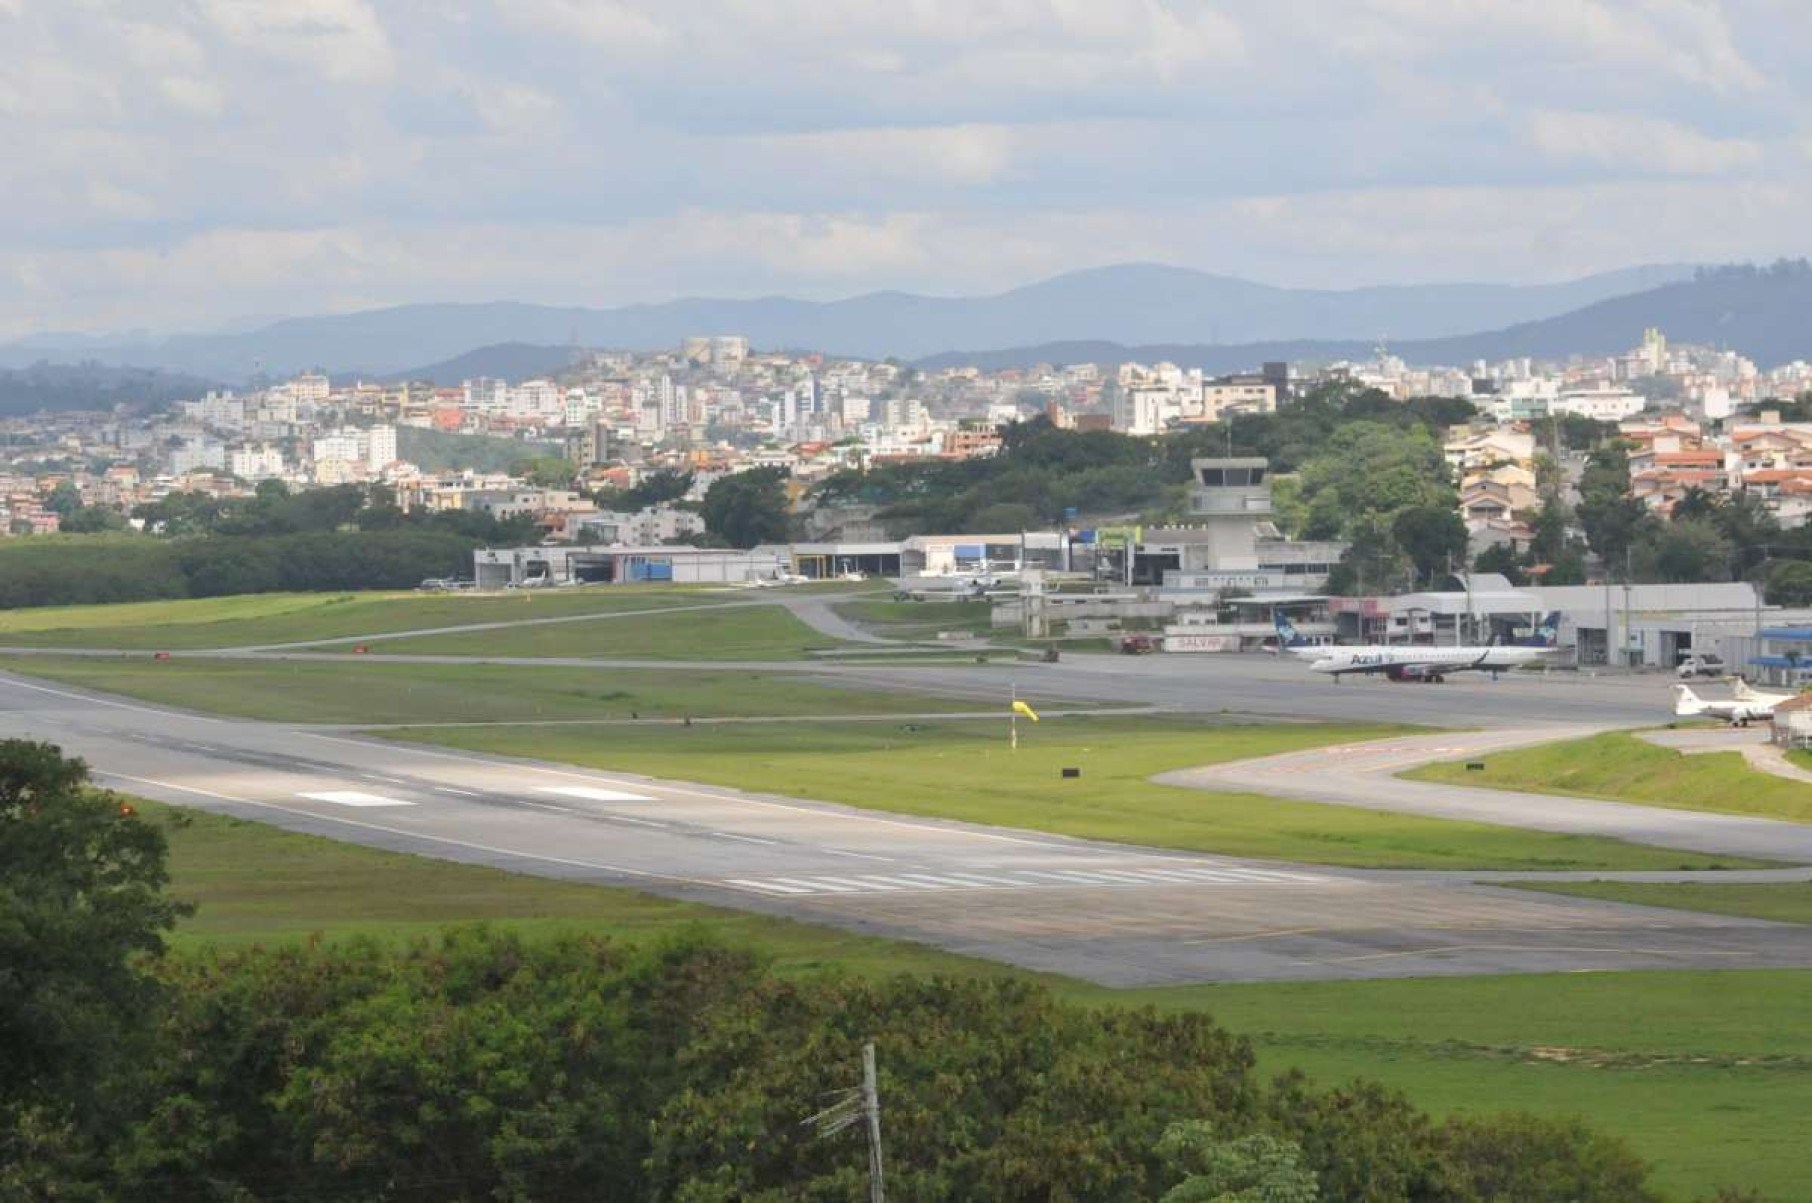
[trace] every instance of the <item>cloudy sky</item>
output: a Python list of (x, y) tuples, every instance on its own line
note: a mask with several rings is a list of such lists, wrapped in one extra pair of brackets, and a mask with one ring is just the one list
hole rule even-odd
[(201, 329), (261, 316), (344, 310), (406, 301), (513, 299), (605, 305), (694, 294), (840, 296), (877, 288), (964, 293), (996, 290), (1076, 267), (1141, 259), (1314, 287), (1459, 279), (1551, 280), (1637, 263), (1768, 258), (1806, 253), (1812, 206), (1812, 90), (1801, 54), (1812, 20), (1803, 0), (464, 0), (0, 0), (0, 196), (0, 332)]

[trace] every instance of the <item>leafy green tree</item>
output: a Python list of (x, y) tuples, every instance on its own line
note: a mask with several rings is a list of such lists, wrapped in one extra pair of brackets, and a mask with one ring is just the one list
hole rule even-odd
[(1472, 567), (1475, 573), (1495, 573), (1503, 575), (1514, 585), (1519, 586), (1527, 582), (1523, 563), (1508, 543), (1494, 543), (1486, 548), (1474, 559)]
[(110, 506), (95, 505), (81, 507), (62, 517), (59, 528), (64, 534), (90, 534), (123, 531), (128, 525), (126, 517), (118, 510)]
[(1399, 511), (1392, 521), (1391, 534), (1397, 546), (1412, 562), (1418, 580), (1431, 581), (1446, 568), (1465, 565), (1469, 536), (1464, 522), (1452, 506), (1418, 505)]
[(1302, 1150), (1293, 1143), (1260, 1133), (1231, 1140), (1219, 1140), (1212, 1125), (1203, 1121), (1188, 1121), (1170, 1125), (1157, 1145), (1157, 1153), (1166, 1170), (1184, 1178), (1160, 1197), (1160, 1203), (1314, 1203), (1320, 1196), (1315, 1174), (1302, 1165)]
[(532, 486), (550, 489), (570, 489), (577, 475), (577, 467), (573, 462), (563, 457), (553, 456), (538, 456), (518, 461), (510, 466), (510, 474), (520, 478)]
[(1768, 604), (1791, 607), (1812, 606), (1812, 562), (1802, 561), (1785, 561), (1774, 564), (1767, 578), (1765, 597)]
[(1733, 558), (1733, 546), (1713, 522), (1703, 519), (1687, 519), (1655, 526), (1634, 549), (1632, 559), (1637, 579), (1673, 583), (1695, 583), (1729, 580)]
[(162, 894), (167, 881), (165, 838), (159, 828), (138, 818), (119, 798), (90, 788), (87, 767), (46, 743), (0, 740), (0, 1067), (0, 1129), (8, 1117), (37, 1107), (64, 1116), (77, 1128), (96, 1131), (106, 1117), (104, 1086), (131, 1051), (155, 1000), (155, 988), (139, 958), (163, 952), (165, 934), (186, 909)]
[(44, 508), (62, 517), (66, 517), (82, 508), (83, 502), (79, 489), (71, 482), (66, 480), (58, 483), (44, 501)]
[(1654, 521), (1641, 501), (1630, 496), (1630, 477), (1627, 447), (1621, 443), (1612, 443), (1601, 447), (1593, 453), (1581, 477), (1578, 516), (1592, 550), (1608, 565), (1621, 566), (1626, 554), (1653, 525)]
[(702, 508), (702, 516), (708, 532), (724, 539), (733, 547), (747, 549), (761, 544), (786, 541), (790, 529), (789, 506), (785, 485), (788, 474), (779, 468), (758, 468), (721, 477), (707, 489)]

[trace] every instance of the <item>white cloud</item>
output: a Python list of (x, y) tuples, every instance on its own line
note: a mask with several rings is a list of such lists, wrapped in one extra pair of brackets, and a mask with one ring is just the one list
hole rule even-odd
[(1528, 121), (1528, 137), (1533, 148), (1554, 159), (1661, 174), (1716, 175), (1739, 171), (1760, 164), (1765, 149), (1757, 139), (1718, 139), (1661, 119), (1595, 113), (1544, 111), (1533, 114)]
[(1296, 283), (1565, 275), (1629, 262), (1796, 253), (1812, 168), (1812, 101), (1783, 32), (1802, 16), (1793, 0), (825, 0), (501, 0), (461, 7), (424, 0), (0, 0), (0, 37), (12, 55), (0, 81), (0, 328), (166, 325), (387, 301), (478, 296), (608, 303), (688, 293), (790, 292), (823, 297), (885, 286), (957, 292), (1006, 286), (1069, 267), (1150, 258)]
[(237, 46), (306, 67), (333, 81), (372, 81), (387, 78), (395, 68), (389, 38), (373, 10), (362, 0), (198, 0), (203, 16)]

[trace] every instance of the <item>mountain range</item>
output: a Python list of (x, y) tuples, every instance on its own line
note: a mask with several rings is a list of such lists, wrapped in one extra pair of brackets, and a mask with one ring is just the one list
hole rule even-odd
[[(1804, 261), (1782, 262), (1768, 268), (1730, 267), (1698, 271), (1690, 278), (1628, 295), (1609, 298), (1566, 313), (1497, 330), (1450, 337), (1390, 340), (1388, 350), (1411, 363), (1465, 366), (1476, 360), (1491, 362), (1520, 357), (1554, 360), (1621, 353), (1638, 345), (1646, 328), (1660, 328), (1675, 344), (1693, 344), (1735, 350), (1765, 368), (1812, 357), (1812, 267)], [(1099, 339), (1045, 343), (980, 353), (956, 352), (921, 358), (916, 365), (929, 369), (967, 365), (990, 371), (1038, 364), (1150, 362), (1165, 361), (1214, 373), (1249, 370), (1266, 361), (1327, 361), (1368, 359), (1376, 352), (1377, 343), (1363, 340), (1295, 339), (1228, 345), (1193, 343), (1150, 343), (1127, 345)]]
[[(987, 297), (937, 297), (885, 291), (827, 303), (775, 297), (745, 300), (693, 299), (607, 309), (543, 306), (509, 302), (407, 305), (355, 313), (283, 319), (259, 326), (157, 339), (45, 335), (0, 345), (0, 367), (75, 360), (160, 369), (231, 381), (319, 368), (336, 374), (396, 376), (502, 344), (542, 349), (535, 362), (548, 362), (555, 348), (571, 346), (644, 350), (674, 347), (689, 334), (743, 334), (759, 349), (807, 349), (854, 357), (918, 359), (943, 353), (1036, 347), (1065, 340), (1102, 340), (1124, 347), (1155, 345), (1245, 347), (1307, 339), (1344, 341), (1369, 347), (1382, 338), (1397, 346), (1518, 328), (1609, 301), (1689, 283), (1695, 269), (1685, 265), (1654, 265), (1539, 285), (1446, 284), (1325, 290), (1283, 288), (1178, 267), (1136, 264), (1077, 271)], [(1669, 321), (1660, 313), (1646, 323)]]

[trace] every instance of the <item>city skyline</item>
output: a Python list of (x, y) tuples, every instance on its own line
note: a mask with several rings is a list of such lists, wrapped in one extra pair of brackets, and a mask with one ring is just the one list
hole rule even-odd
[(1081, 267), (1157, 261), (1298, 288), (1451, 281), (1546, 282), (1644, 263), (1766, 260), (1803, 253), (1804, 186), (1812, 174), (1812, 106), (1777, 29), (1794, 14), (1782, 0), (1327, 5), (1063, 4), (670, 6), (539, 0), (447, 12), (402, 0), (205, 0), (151, 16), (122, 5), (0, 0), (0, 27), (20, 65), (0, 87), (11, 153), (0, 158), (12, 221), (0, 241), (0, 339), (47, 331), (206, 330), (267, 316), (346, 311), (408, 302), (513, 299), (605, 306), (693, 295), (843, 297), (881, 289), (977, 296)]

